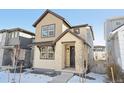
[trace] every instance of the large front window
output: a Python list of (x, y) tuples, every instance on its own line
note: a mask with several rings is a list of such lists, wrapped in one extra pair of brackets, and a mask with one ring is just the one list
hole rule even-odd
[(55, 36), (55, 24), (51, 24), (51, 25), (42, 26), (42, 31), (41, 29), (42, 35), (42, 37), (51, 37)]
[(48, 59), (53, 60), (54, 58), (54, 52), (53, 47), (49, 46), (44, 46), (42, 47), (41, 48), (41, 53), (40, 58), (43, 59)]

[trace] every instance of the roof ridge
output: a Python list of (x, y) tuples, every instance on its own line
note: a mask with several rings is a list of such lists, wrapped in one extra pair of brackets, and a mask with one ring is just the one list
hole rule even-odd
[(48, 9), (45, 11), (44, 12), (33, 24), (33, 25), (35, 28), (37, 24), (44, 18), (47, 13), (50, 13), (55, 16), (62, 20), (70, 27), (71, 27), (71, 26), (68, 21), (65, 20), (65, 18), (54, 12)]

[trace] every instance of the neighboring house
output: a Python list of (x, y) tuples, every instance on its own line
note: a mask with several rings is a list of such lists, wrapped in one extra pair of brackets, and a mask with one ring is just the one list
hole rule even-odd
[(107, 66), (106, 59), (106, 50), (105, 46), (101, 45), (95, 45), (94, 48), (94, 60), (93, 65), (91, 71), (97, 73), (105, 73), (106, 71)]
[(106, 55), (105, 46), (99, 45), (95, 45), (94, 48), (94, 60), (97, 61), (103, 61), (101, 60), (105, 61), (106, 59)]
[(32, 54), (31, 55), (32, 50), (31, 49), (28, 45), (32, 43), (32, 39), (34, 38), (35, 34), (26, 30), (19, 28), (14, 28), (12, 29), (6, 29), (0, 30), (0, 66), (13, 65), (14, 65), (12, 57), (13, 51), (18, 46), (20, 50), (18, 51), (20, 51), (19, 54), (20, 52), (19, 56), (19, 60), (23, 60), (24, 62), (24, 66), (28, 67), (32, 62), (31, 63), (31, 58), (30, 58)]
[(38, 19), (33, 25), (36, 29), (35, 36), (35, 40), (34, 47), (35, 45), (34, 53), (34, 57), (33, 68), (36, 69), (47, 69), (62, 70), (69, 69), (69, 68), (73, 69), (74, 72), (78, 73), (82, 73), (82, 71), (91, 63), (89, 62), (93, 62), (93, 43), (94, 37), (92, 29), (92, 27), (87, 24), (75, 26), (71, 26), (64, 18), (57, 14), (49, 10), (46, 10)]
[(106, 48), (107, 56), (107, 60), (110, 64), (113, 60), (112, 61), (111, 56), (114, 56), (113, 53), (114, 55), (113, 51), (112, 46), (113, 48), (112, 43), (109, 39), (109, 36), (112, 31), (117, 28), (124, 24), (124, 16), (120, 16), (122, 17), (114, 17), (106, 20), (105, 24), (104, 25), (104, 35), (106, 43)]
[(122, 69), (123, 71), (124, 69), (124, 24), (122, 25), (119, 27), (118, 27), (111, 32), (109, 36), (109, 42), (111, 42), (111, 47), (112, 45), (111, 50), (112, 48), (112, 53), (111, 57), (113, 62), (117, 63)]

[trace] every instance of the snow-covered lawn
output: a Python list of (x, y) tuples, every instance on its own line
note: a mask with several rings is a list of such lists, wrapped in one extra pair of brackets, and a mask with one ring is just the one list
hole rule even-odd
[[(50, 77), (46, 75), (39, 74), (27, 73), (22, 73), (21, 76), (21, 83), (47, 83), (47, 82), (52, 80), (52, 77)], [(8, 83), (8, 72), (4, 71), (0, 72), (0, 83)], [(9, 82), (13, 82), (14, 74), (13, 73), (9, 73)], [(19, 73), (16, 73), (15, 76), (15, 82), (18, 83), (19, 81), (19, 75), (20, 77)]]
[[(21, 83), (46, 83), (52, 80), (54, 77), (52, 77), (42, 74), (37, 74), (24, 72), (24, 73), (21, 74), (21, 78)], [(93, 78), (96, 80), (91, 79), (93, 80), (87, 79), (86, 78), (86, 83), (104, 83), (105, 77), (105, 75), (97, 74), (93, 73), (90, 73), (86, 75)], [(12, 82), (13, 82), (14, 73), (13, 75), (13, 73), (9, 73), (9, 75), (7, 71), (1, 71), (0, 74), (0, 83), (7, 83)], [(69, 83), (80, 83), (80, 77), (76, 75), (72, 77), (68, 82)], [(20, 74), (18, 73), (16, 73), (15, 76), (15, 82), (18, 83), (19, 81), (19, 76)], [(9, 77), (9, 82), (8, 81), (8, 75)]]
[[(89, 73), (85, 76), (88, 76), (94, 78), (94, 80), (92, 79), (87, 79), (86, 77), (85, 83), (105, 83), (105, 81), (106, 75), (102, 74), (98, 74), (94, 73), (90, 72), (92, 73)], [(68, 82), (69, 83), (80, 83), (81, 82), (81, 78), (78, 76), (76, 75), (72, 77)]]

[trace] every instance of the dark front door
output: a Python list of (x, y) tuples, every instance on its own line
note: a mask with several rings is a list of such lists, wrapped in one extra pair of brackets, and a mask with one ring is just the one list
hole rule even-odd
[(75, 47), (74, 46), (70, 46), (70, 67), (75, 67)]

